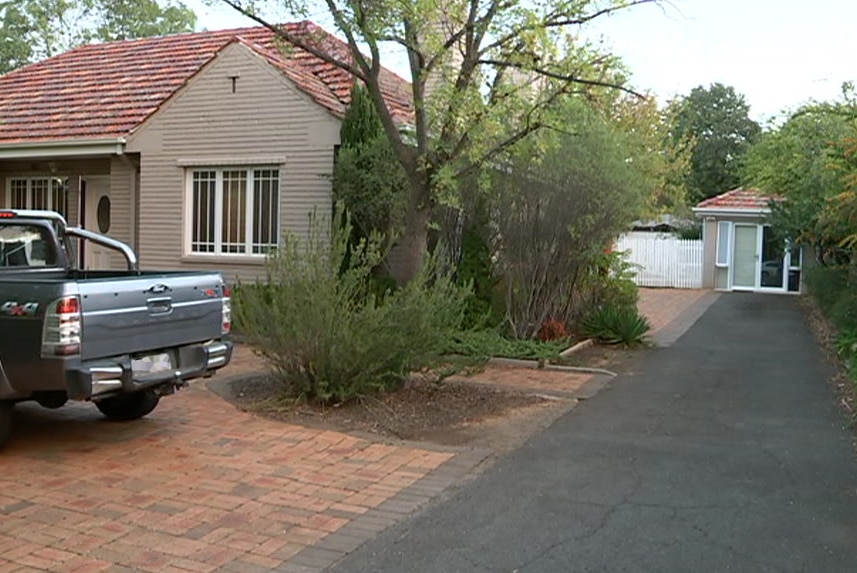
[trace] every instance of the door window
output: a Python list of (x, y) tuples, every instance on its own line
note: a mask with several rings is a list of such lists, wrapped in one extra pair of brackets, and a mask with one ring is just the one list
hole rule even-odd
[(733, 266), (733, 287), (740, 288), (755, 288), (756, 267), (757, 225), (734, 225), (735, 232)]
[(762, 227), (762, 243), (760, 277), (760, 286), (766, 288), (783, 288), (784, 284), (784, 265), (785, 251), (783, 242), (777, 237), (769, 226)]

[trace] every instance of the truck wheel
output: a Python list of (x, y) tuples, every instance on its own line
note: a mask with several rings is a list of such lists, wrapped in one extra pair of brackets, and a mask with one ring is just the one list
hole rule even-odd
[(138, 419), (145, 416), (154, 410), (159, 401), (159, 397), (153, 390), (145, 390), (108, 398), (95, 402), (97, 408), (108, 418), (112, 420), (123, 421), (129, 421)]
[(8, 440), (11, 434), (13, 405), (11, 402), (0, 402), (0, 448), (2, 448)]

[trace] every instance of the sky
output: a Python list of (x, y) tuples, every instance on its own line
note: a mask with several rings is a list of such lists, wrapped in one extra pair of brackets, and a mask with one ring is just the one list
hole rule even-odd
[[(763, 124), (811, 100), (829, 100), (838, 98), (844, 81), (857, 81), (857, 34), (853, 31), (857, 18), (857, 2), (852, 0), (671, 0), (660, 5), (641, 5), (601, 20), (583, 32), (589, 37), (602, 39), (612, 52), (622, 57), (632, 74), (631, 81), (635, 89), (652, 93), (662, 102), (688, 93), (696, 86), (708, 86), (716, 82), (733, 87), (750, 104), (750, 116)], [(209, 6), (202, 0), (183, 0), (198, 15), (200, 29), (216, 30), (255, 24), (224, 4)], [(403, 59), (399, 57), (383, 62), (395, 71), (404, 72)], [(266, 16), (273, 21), (288, 21), (284, 14), (269, 12)], [(321, 15), (317, 22), (325, 25)], [(319, 16), (324, 11), (319, 3)]]

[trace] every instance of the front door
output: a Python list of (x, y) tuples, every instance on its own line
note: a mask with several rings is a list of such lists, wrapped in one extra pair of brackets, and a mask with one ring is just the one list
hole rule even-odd
[(734, 224), (734, 233), (733, 270), (732, 285), (733, 289), (742, 290), (752, 290), (756, 288), (757, 267), (758, 257), (757, 253), (758, 237), (758, 225)]
[[(91, 231), (106, 235), (111, 231), (111, 218), (110, 181), (108, 176), (87, 176), (85, 180), (85, 195), (84, 228)], [(111, 250), (105, 247), (93, 244), (85, 240), (84, 263), (84, 268), (94, 270), (106, 270), (111, 268)]]

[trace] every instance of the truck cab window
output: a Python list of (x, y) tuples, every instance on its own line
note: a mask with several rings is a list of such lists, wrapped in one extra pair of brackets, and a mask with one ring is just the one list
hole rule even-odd
[(37, 225), (16, 224), (12, 225), (0, 225), (0, 268), (12, 268), (45, 267), (55, 266), (57, 262), (56, 252), (48, 229)]

